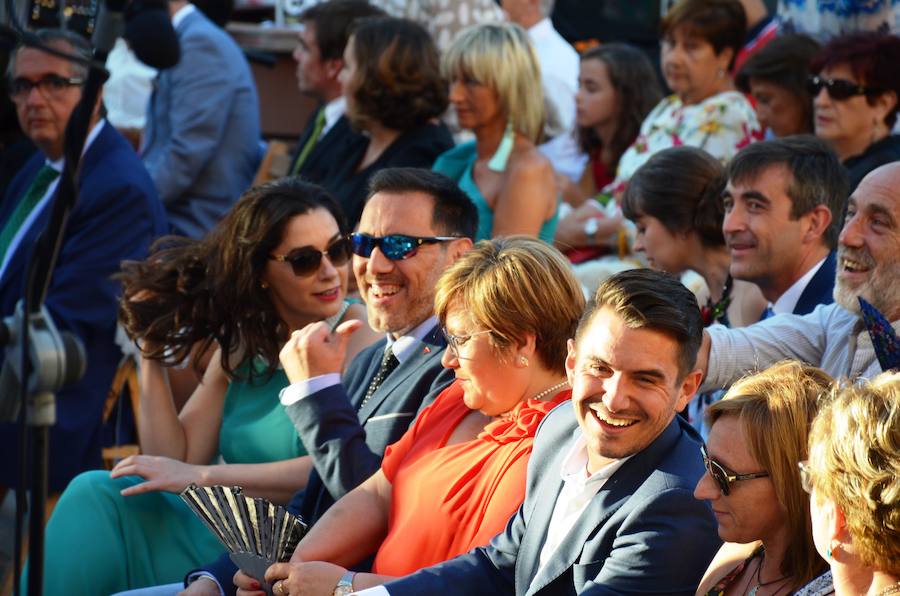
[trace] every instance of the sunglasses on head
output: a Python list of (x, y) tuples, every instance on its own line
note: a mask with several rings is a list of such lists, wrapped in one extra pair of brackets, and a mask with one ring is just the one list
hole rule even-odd
[(388, 259), (393, 261), (407, 259), (414, 255), (416, 250), (424, 244), (435, 244), (459, 239), (459, 237), (453, 236), (419, 237), (397, 234), (393, 234), (381, 237), (377, 237), (362, 233), (355, 233), (350, 236), (352, 253), (360, 257), (369, 258), (377, 246)]
[(292, 250), (286, 255), (269, 254), (269, 258), (280, 262), (287, 262), (292, 268), (294, 275), (301, 277), (309, 276), (319, 270), (323, 256), (327, 256), (333, 266), (338, 267), (346, 264), (350, 257), (350, 240), (346, 237), (340, 237), (332, 241), (323, 252), (311, 246), (306, 246)]
[(726, 468), (716, 461), (709, 458), (705, 445), (701, 445), (701, 453), (706, 470), (719, 486), (723, 495), (728, 496), (730, 491), (731, 483), (741, 481), (765, 477), (769, 476), (769, 472), (761, 472), (745, 474), (734, 474), (729, 472)]
[(822, 88), (825, 88), (829, 96), (835, 100), (845, 100), (855, 96), (863, 95), (880, 92), (876, 89), (872, 88), (844, 79), (828, 79), (817, 76), (810, 76), (807, 81), (807, 87), (810, 94), (814, 97), (818, 95)]

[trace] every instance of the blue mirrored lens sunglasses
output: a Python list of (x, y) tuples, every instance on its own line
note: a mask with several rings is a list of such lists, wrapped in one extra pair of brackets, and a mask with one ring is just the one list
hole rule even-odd
[(461, 239), (456, 236), (419, 237), (397, 234), (393, 234), (381, 237), (377, 237), (362, 233), (355, 233), (350, 236), (352, 253), (365, 258), (369, 258), (377, 246), (387, 258), (395, 261), (409, 258), (414, 255), (417, 249), (424, 244), (433, 244)]

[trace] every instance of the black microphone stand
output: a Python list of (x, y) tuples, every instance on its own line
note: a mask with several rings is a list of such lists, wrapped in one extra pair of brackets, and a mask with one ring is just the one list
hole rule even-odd
[[(13, 367), (18, 356), (18, 386), (21, 400), (6, 409), (15, 412), (20, 404), (27, 406), (19, 412), (21, 435), (20, 445), (26, 445), (29, 433), (32, 441), (29, 542), (30, 570), (28, 580), (28, 595), (39, 596), (43, 594), (44, 538), (44, 515), (47, 496), (49, 429), (55, 422), (55, 399), (53, 391), (83, 375), (84, 357), (78, 354), (80, 345), (74, 336), (59, 334), (43, 306), (50, 283), (51, 275), (61, 249), (69, 216), (78, 198), (76, 182), (82, 153), (101, 88), (109, 74), (103, 65), (121, 27), (121, 12), (102, 7), (101, 14), (106, 20), (97, 23), (99, 36), (95, 36), (93, 61), (41, 45), (33, 35), (24, 31), (16, 24), (12, 2), (7, 1), (8, 14), (24, 44), (87, 65), (88, 71), (81, 98), (71, 115), (65, 131), (64, 146), (65, 163), (53, 200), (50, 218), (47, 226), (38, 239), (27, 265), (24, 296), (14, 317), (5, 323), (0, 336), (5, 336), (15, 345), (8, 351)], [(21, 514), (17, 517), (15, 566), (16, 594), (19, 589), (21, 534)], [(20, 478), (24, 477), (28, 464), (27, 447), (20, 450)], [(55, 369), (44, 375), (40, 368), (49, 364)], [(33, 342), (43, 338), (43, 353)], [(111, 4), (123, 5), (126, 0), (110, 0)], [(22, 493), (26, 482), (20, 482), (18, 494)], [(45, 381), (48, 376), (54, 378), (51, 385)]]

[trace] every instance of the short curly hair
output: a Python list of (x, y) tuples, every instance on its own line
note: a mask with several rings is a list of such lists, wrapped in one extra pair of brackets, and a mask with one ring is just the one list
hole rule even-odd
[(448, 105), (448, 87), (441, 75), (438, 51), (428, 32), (420, 25), (410, 20), (390, 17), (370, 17), (357, 20), (353, 26), (348, 48), (352, 48), (356, 71), (348, 86), (352, 101), (348, 108), (348, 117), (355, 128), (365, 130), (371, 122), (377, 122), (389, 129), (407, 131), (422, 125), (444, 113)]
[[(894, 92), (900, 99), (900, 70), (896, 67), (900, 59), (900, 37), (891, 34), (872, 32), (860, 32), (837, 37), (828, 42), (812, 60), (810, 67), (811, 72), (818, 74), (823, 70), (838, 65), (847, 65), (860, 84), (873, 89), (865, 96), (869, 105), (874, 105), (878, 95), (888, 92)], [(885, 117), (884, 122), (888, 128), (892, 128), (896, 122), (900, 101)]]
[(857, 554), (865, 565), (893, 575), (900, 575), (900, 445), (900, 372), (884, 372), (870, 380), (835, 388), (831, 398), (821, 409), (812, 426), (809, 438), (809, 463), (816, 495), (830, 498), (843, 512)]

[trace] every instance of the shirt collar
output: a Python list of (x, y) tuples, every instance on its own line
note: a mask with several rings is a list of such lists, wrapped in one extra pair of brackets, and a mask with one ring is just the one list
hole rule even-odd
[(327, 103), (324, 107), (325, 122), (323, 132), (328, 130), (344, 115), (346, 108), (346, 101), (343, 95)]
[(587, 469), (588, 459), (586, 440), (582, 432), (580, 432), (563, 460), (560, 472), (562, 480), (566, 483), (573, 483), (584, 486), (601, 483), (610, 478), (631, 456), (612, 461), (594, 473), (589, 473)]
[(772, 311), (776, 314), (788, 314), (792, 313), (805, 289), (814, 275), (818, 272), (828, 255), (822, 259), (786, 290), (775, 302), (772, 306)]
[(387, 337), (387, 344), (391, 349), (398, 362), (402, 363), (413, 355), (418, 345), (425, 337), (437, 324), (437, 317), (433, 315), (424, 321), (404, 335), (394, 340), (389, 333)]
[(189, 3), (183, 7), (176, 12), (172, 17), (172, 22), (173, 28), (177, 28), (183, 21), (184, 19), (192, 13), (195, 12), (196, 8), (193, 4)]
[[(104, 119), (100, 119), (91, 130), (86, 138), (82, 152), (82, 156), (84, 155), (97, 137), (101, 131), (104, 124)], [(46, 158), (45, 163), (58, 172), (62, 172), (65, 160), (64, 156), (52, 161)]]
[(546, 38), (553, 33), (554, 29), (551, 20), (546, 17), (528, 29), (528, 35), (534, 39)]

